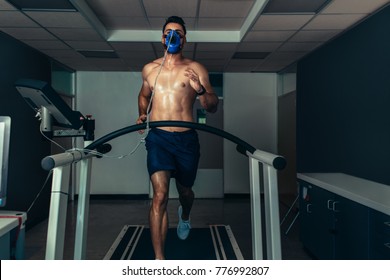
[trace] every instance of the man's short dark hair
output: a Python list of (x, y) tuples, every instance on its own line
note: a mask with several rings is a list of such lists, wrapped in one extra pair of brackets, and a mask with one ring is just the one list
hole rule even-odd
[(172, 16), (168, 18), (167, 18), (165, 23), (162, 29), (163, 34), (165, 30), (167, 24), (172, 23), (176, 23), (181, 25), (183, 29), (185, 34), (186, 34), (186, 29), (184, 20), (180, 17), (176, 16)]

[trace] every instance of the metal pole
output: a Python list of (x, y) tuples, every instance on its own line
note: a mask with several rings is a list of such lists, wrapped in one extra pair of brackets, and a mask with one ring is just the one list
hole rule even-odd
[(281, 248), (279, 215), (278, 194), (277, 175), (276, 170), (272, 167), (268, 165), (264, 164), (263, 167), (264, 185), (265, 207), (266, 236), (267, 244), (267, 259), (272, 260), (281, 260)]
[(81, 260), (86, 259), (87, 236), (88, 230), (89, 211), (90, 189), (91, 168), (92, 164), (92, 158), (83, 159), (80, 163), (80, 181), (78, 201), (78, 207), (76, 221), (75, 241), (74, 256), (74, 260)]
[(63, 255), (65, 232), (67, 208), (68, 200), (69, 180), (70, 170), (70, 165), (53, 168), (53, 174), (51, 196), (49, 217), (48, 222), (48, 227), (45, 259), (50, 260), (63, 260)]
[(259, 167), (259, 163), (256, 159), (249, 157), (250, 184), (251, 213), (252, 229), (252, 254), (254, 260), (262, 260), (263, 258), (262, 236), (261, 213), (261, 203), (260, 184)]

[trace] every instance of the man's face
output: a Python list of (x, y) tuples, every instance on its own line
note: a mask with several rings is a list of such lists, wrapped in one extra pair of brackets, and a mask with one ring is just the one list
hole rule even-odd
[(183, 29), (181, 25), (177, 23), (170, 23), (166, 25), (162, 38), (162, 42), (165, 46), (165, 38), (169, 33), (170, 31), (174, 30), (180, 36), (181, 40), (181, 45), (184, 45), (184, 42), (186, 42), (186, 37)]

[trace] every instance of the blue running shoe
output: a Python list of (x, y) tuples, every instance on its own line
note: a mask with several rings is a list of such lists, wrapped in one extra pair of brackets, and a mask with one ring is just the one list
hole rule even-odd
[(177, 234), (179, 238), (179, 239), (184, 240), (187, 238), (190, 232), (191, 227), (190, 223), (190, 219), (188, 220), (182, 220), (182, 206), (179, 206), (178, 211), (179, 220), (177, 228)]

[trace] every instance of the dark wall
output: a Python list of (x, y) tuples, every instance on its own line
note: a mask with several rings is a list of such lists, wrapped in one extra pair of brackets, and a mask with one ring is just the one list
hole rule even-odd
[[(48, 173), (41, 168), (40, 162), (42, 158), (50, 154), (50, 144), (43, 139), (39, 131), (39, 121), (34, 117), (35, 113), (27, 104), (12, 84), (19, 78), (27, 78), (38, 79), (50, 82), (51, 69), (50, 64), (50, 60), (45, 56), (12, 38), (4, 33), (0, 32), (0, 116), (11, 116), (11, 132), (8, 175), (7, 202), (6, 207), (0, 208), (0, 210), (5, 210), (26, 211), (34, 200), (43, 185)], [(48, 184), (36, 202), (33, 208), (28, 213), (28, 217), (27, 226), (29, 227), (48, 217), (50, 184), (51, 179)]]
[(297, 68), (297, 172), (340, 172), (390, 185), (389, 159), (390, 155), (390, 29), (390, 6), (372, 16), (335, 40), (300, 61)]

